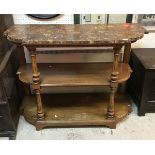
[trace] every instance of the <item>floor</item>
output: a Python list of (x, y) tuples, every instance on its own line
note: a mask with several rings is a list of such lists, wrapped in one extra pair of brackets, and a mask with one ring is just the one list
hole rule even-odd
[[(135, 140), (140, 139), (155, 139), (155, 113), (151, 113), (147, 114), (146, 115), (145, 117), (141, 117), (137, 116), (137, 108), (134, 103), (133, 105), (132, 103), (133, 111), (124, 121), (123, 121), (118, 124), (116, 129), (111, 129), (104, 127), (83, 128), (59, 128), (45, 129), (40, 131), (36, 131), (34, 126), (26, 122), (23, 116), (20, 117), (20, 118), (17, 135), (16, 139), (19, 140), (70, 140), (79, 140), (108, 139), (131, 139)], [(8, 139), (6, 138), (0, 138), (0, 140), (3, 139)]]

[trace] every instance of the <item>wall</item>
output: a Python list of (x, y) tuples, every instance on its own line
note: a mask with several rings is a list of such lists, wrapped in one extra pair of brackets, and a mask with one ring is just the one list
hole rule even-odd
[[(155, 33), (148, 33), (150, 34), (145, 34), (144, 37), (133, 44), (132, 43), (132, 48), (155, 48), (155, 40), (154, 42), (155, 38)], [(132, 22), (135, 23), (137, 22), (138, 14), (134, 14), (133, 17), (133, 18)], [(150, 30), (153, 30), (155, 28), (153, 27), (149, 26), (151, 27), (144, 27), (147, 28)]]
[(143, 38), (140, 40), (139, 40), (136, 42), (132, 44), (132, 48), (155, 48), (155, 33), (148, 33), (150, 34), (145, 34)]

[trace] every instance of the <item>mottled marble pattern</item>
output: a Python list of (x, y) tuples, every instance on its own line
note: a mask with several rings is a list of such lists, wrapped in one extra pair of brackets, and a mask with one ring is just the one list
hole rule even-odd
[(54, 25), (15, 25), (10, 28), (6, 31), (5, 30), (4, 35), (9, 41), (25, 45), (47, 45), (51, 46), (55, 45), (59, 46), (68, 45), (98, 45), (117, 44), (123, 43), (133, 42), (143, 37), (144, 34), (146, 30), (141, 26), (137, 24), (108, 24), (110, 25), (98, 24), (72, 25), (63, 24), (61, 25), (56, 24)]

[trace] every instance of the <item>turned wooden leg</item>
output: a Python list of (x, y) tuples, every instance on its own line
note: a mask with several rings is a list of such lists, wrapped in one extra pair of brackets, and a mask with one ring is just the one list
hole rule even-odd
[(117, 88), (117, 84), (118, 85), (116, 81), (117, 81), (117, 75), (118, 75), (115, 71), (115, 74), (113, 71), (111, 78), (111, 82), (110, 89), (111, 87), (110, 97), (110, 101), (108, 105), (108, 111), (107, 112), (108, 118), (113, 118), (115, 115), (114, 102), (115, 102), (114, 97), (115, 99), (115, 93)]
[(38, 117), (39, 119), (43, 119), (44, 118), (44, 114), (43, 110), (41, 97), (40, 90), (36, 90), (37, 100), (37, 109)]
[(33, 88), (35, 91), (37, 98), (37, 111), (38, 119), (42, 119), (44, 118), (44, 114), (43, 110), (41, 97), (40, 90), (40, 74), (38, 70), (36, 59), (36, 54), (31, 54), (32, 62), (33, 78), (32, 76), (33, 80)]
[(111, 90), (110, 95), (110, 102), (108, 104), (107, 113), (107, 117), (110, 118), (114, 118), (115, 116), (115, 110), (114, 106), (115, 100), (114, 101), (115, 95), (115, 93), (117, 89), (118, 83), (117, 81), (119, 72), (118, 71), (119, 54), (119, 52), (122, 46), (117, 46), (119, 47), (114, 47), (114, 57), (113, 66), (113, 70), (111, 74), (111, 82), (110, 86)]

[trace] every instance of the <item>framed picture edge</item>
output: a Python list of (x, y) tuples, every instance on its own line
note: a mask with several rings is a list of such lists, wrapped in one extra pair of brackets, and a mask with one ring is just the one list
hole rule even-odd
[[(133, 14), (133, 16), (132, 23), (136, 23), (140, 24), (142, 17), (144, 14)], [(155, 26), (142, 26), (150, 33), (155, 33)]]

